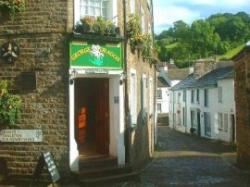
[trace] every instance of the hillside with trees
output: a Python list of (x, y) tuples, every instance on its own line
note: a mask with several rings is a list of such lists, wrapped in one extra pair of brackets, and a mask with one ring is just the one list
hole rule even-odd
[(172, 27), (156, 36), (156, 47), (159, 57), (161, 61), (167, 61), (174, 60), (175, 64), (180, 67), (186, 67), (191, 64), (195, 60), (201, 58), (215, 58), (223, 60), (231, 57), (231, 56), (242, 48), (243, 44), (247, 42), (250, 38), (250, 15), (244, 12), (240, 12), (236, 14), (227, 13), (221, 14), (216, 14), (211, 16), (204, 20), (196, 20), (190, 25), (181, 20), (174, 23)]

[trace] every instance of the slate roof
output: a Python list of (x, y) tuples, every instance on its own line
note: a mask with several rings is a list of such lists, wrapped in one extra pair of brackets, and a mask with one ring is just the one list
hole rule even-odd
[(166, 74), (170, 80), (182, 80), (186, 78), (189, 74), (189, 68), (172, 68), (171, 70), (170, 68)]
[(189, 88), (193, 86), (194, 83), (195, 85), (196, 80), (194, 74), (191, 74), (189, 75), (183, 80), (174, 86), (171, 90), (177, 90), (182, 89)]
[(197, 80), (196, 84), (193, 86), (198, 87), (203, 87), (216, 86), (217, 84), (218, 79), (224, 76), (233, 70), (233, 69), (232, 65), (231, 67), (219, 68), (212, 71), (206, 74)]
[(230, 67), (219, 68), (211, 71), (198, 79), (195, 78), (194, 74), (189, 75), (188, 77), (173, 87), (172, 90), (178, 90), (188, 88), (207, 87), (216, 86), (219, 79), (233, 78), (234, 76), (234, 71), (232, 66), (228, 66)]
[(170, 87), (171, 83), (169, 79), (166, 75), (164, 70), (160, 69), (159, 72), (157, 83), (158, 87)]

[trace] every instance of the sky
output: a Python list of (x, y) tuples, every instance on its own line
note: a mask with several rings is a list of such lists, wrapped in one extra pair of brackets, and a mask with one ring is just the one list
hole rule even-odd
[(240, 11), (244, 11), (250, 15), (250, 0), (153, 0), (154, 6), (154, 13), (155, 31), (158, 35), (161, 31), (169, 29), (175, 21), (182, 20), (190, 25), (194, 20), (200, 19), (204, 19), (215, 13), (236, 13)]

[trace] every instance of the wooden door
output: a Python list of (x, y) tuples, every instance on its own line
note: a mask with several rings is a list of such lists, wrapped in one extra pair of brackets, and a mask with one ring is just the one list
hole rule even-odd
[(95, 117), (96, 121), (95, 126), (96, 138), (96, 142), (97, 152), (103, 154), (109, 154), (109, 80), (107, 79), (101, 79), (97, 81), (96, 88), (96, 96), (95, 103), (96, 101), (95, 113)]

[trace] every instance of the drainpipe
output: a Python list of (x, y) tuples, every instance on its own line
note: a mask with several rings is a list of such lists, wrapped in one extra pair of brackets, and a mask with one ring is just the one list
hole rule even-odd
[(174, 113), (175, 115), (175, 92), (173, 89), (173, 119), (172, 117), (173, 121), (173, 129), (175, 129), (175, 121), (176, 121), (175, 117)]
[(125, 122), (125, 141), (124, 139), (125, 145), (125, 162), (128, 163), (129, 163), (130, 158), (129, 149), (129, 130), (128, 115), (129, 117), (128, 95), (127, 76), (127, 44), (128, 42), (126, 30), (127, 30), (126, 23), (127, 22), (126, 15), (126, 0), (123, 0), (123, 30), (124, 40), (124, 44), (123, 48), (124, 48), (123, 52), (124, 58), (124, 73), (125, 77), (124, 81), (123, 85), (124, 83), (125, 100), (124, 105), (125, 103), (125, 114), (124, 118)]
[[(156, 66), (158, 65), (155, 65), (154, 68), (155, 68), (154, 75), (154, 109), (153, 107), (154, 113), (154, 145), (157, 145), (157, 140), (158, 142), (157, 136), (158, 132), (157, 134), (157, 120), (158, 116), (157, 109), (157, 75), (156, 70), (157, 72), (157, 68)], [(154, 13), (153, 8), (153, 0), (150, 1), (151, 5), (151, 20), (152, 26), (151, 24), (152, 34), (151, 32), (152, 36), (152, 40), (153, 46), (155, 46), (154, 43), (155, 45), (154, 34), (154, 16), (153, 11)]]

